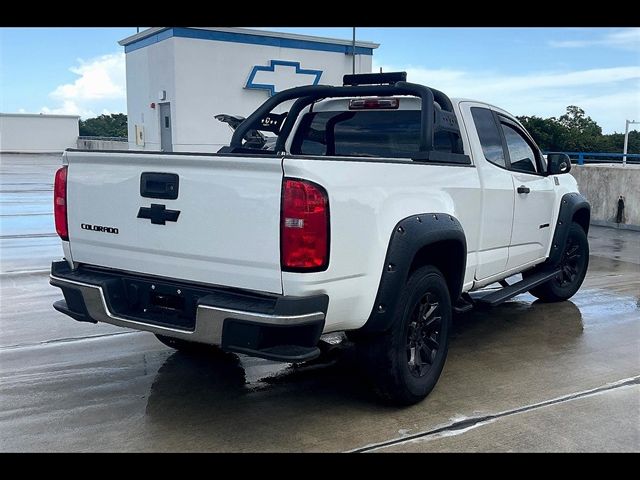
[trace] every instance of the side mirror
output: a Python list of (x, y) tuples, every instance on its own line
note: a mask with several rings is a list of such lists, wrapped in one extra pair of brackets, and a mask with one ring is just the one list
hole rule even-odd
[(551, 153), (547, 155), (547, 164), (548, 162), (547, 173), (550, 175), (564, 174), (569, 172), (571, 169), (571, 163), (570, 159), (568, 155), (564, 153)]

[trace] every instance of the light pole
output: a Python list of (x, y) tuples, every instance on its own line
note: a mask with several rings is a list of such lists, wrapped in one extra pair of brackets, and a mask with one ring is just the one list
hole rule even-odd
[(625, 134), (624, 138), (623, 155), (623, 166), (626, 166), (627, 156), (626, 158), (628, 147), (628, 143), (629, 125), (632, 124), (640, 124), (640, 122), (638, 121), (630, 120), (626, 120)]

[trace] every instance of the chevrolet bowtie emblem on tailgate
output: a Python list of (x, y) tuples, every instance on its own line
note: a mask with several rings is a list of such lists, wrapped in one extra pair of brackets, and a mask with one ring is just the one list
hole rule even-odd
[(150, 219), (152, 224), (166, 225), (166, 221), (176, 222), (181, 211), (175, 210), (168, 210), (165, 205), (159, 204), (151, 204), (150, 207), (140, 207), (137, 218)]

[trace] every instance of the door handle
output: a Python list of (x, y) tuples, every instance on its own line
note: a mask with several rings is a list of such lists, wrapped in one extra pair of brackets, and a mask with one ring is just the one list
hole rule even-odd
[(517, 188), (517, 192), (520, 194), (526, 194), (530, 193), (530, 188), (523, 185), (522, 185)]

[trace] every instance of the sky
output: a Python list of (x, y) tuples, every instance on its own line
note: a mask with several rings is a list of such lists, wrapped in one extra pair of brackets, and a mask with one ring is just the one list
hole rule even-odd
[[(453, 97), (465, 97), (492, 103), (516, 115), (561, 116), (569, 105), (581, 106), (603, 129), (604, 133), (623, 132), (626, 118), (640, 121), (640, 28), (415, 28), (368, 28), (356, 29), (357, 40), (368, 40), (382, 44), (373, 55), (373, 71), (408, 71), (408, 80), (434, 87)], [(116, 41), (135, 33), (135, 28), (4, 28), (0, 29), (0, 112), (80, 114), (84, 119), (104, 113), (126, 112), (125, 64), (123, 49)], [(268, 30), (349, 39), (352, 34), (351, 28), (293, 28), (276, 27)]]

